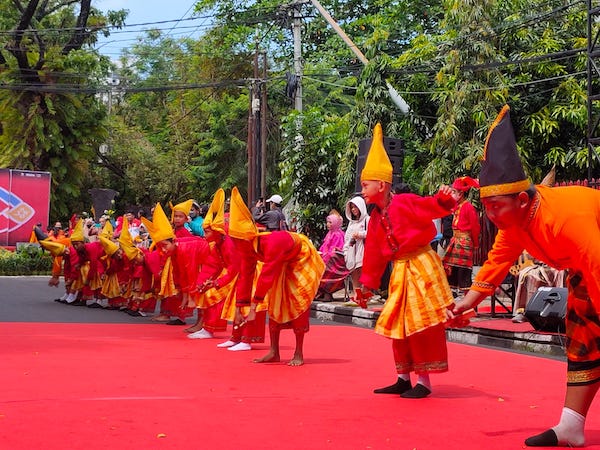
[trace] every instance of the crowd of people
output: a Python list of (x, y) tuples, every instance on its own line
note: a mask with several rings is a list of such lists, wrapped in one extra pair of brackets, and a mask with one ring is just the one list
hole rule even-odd
[[(583, 446), (585, 418), (600, 385), (599, 268), (595, 258), (600, 246), (600, 192), (587, 188), (554, 188), (533, 185), (522, 169), (507, 106), (492, 125), (486, 139), (479, 180), (464, 176), (427, 197), (392, 189), (392, 166), (385, 150), (381, 126), (377, 124), (361, 176), (361, 193), (347, 201), (344, 213), (349, 224), (343, 232), (343, 217), (335, 210), (326, 217), (328, 232), (318, 252), (306, 236), (288, 231), (279, 195), (255, 204), (251, 212), (235, 186), (231, 192), (228, 213), (225, 209), (225, 191), (218, 190), (206, 211), (191, 200), (172, 206), (170, 219), (158, 203), (150, 219), (130, 211), (114, 223), (96, 224), (79, 218), (68, 234), (57, 223), (48, 234), (36, 229), (36, 239), (56, 257), (50, 285), (58, 285), (59, 276), (64, 276), (65, 294), (58, 301), (74, 305), (123, 310), (133, 315), (151, 314), (160, 302), (156, 321), (180, 326), (197, 310), (196, 322), (185, 330), (189, 339), (211, 339), (232, 323), (230, 337), (217, 345), (232, 351), (250, 350), (253, 343), (264, 342), (267, 319), (270, 338), (270, 351), (254, 362), (280, 362), (279, 336), (282, 329), (292, 328), (297, 343), (289, 366), (304, 364), (303, 341), (309, 326), (310, 304), (316, 296), (327, 301), (346, 279), (352, 283), (354, 301), (360, 305), (385, 282), (387, 297), (375, 327), (375, 332), (390, 339), (396, 380), (391, 385), (375, 389), (374, 393), (419, 400), (434, 392), (430, 375), (449, 370), (445, 327), (467, 325), (473, 307), (495, 291), (524, 250), (537, 260), (568, 271), (567, 354), (567, 392), (559, 424), (525, 441), (528, 446)], [(470, 189), (478, 189), (488, 217), (500, 229), (485, 263), (472, 282), (473, 253), (479, 244), (479, 216), (466, 196)], [(443, 260), (432, 244), (443, 235), (437, 223), (450, 216), (452, 230)]]

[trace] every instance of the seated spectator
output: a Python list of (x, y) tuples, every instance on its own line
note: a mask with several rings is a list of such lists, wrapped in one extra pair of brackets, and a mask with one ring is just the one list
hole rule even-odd
[(364, 251), (364, 241), (366, 237), (369, 218), (365, 201), (361, 196), (355, 196), (346, 203), (345, 212), (347, 218), (349, 222), (345, 235), (344, 250), (344, 255), (347, 269), (350, 271), (354, 293), (353, 298), (354, 303), (361, 304), (362, 296), (362, 285), (359, 280), (362, 270)]
[(517, 264), (511, 271), (514, 275), (518, 276), (516, 287), (515, 302), (513, 310), (513, 317), (512, 321), (516, 323), (526, 322), (525, 311), (528, 301), (532, 299), (535, 294), (540, 287), (565, 287), (566, 273), (564, 270), (557, 270), (535, 259), (525, 251), (524, 251)]
[(343, 252), (345, 233), (341, 228), (343, 221), (342, 217), (337, 211), (333, 210), (327, 217), (327, 225), (328, 231), (319, 250), (321, 256), (326, 265), (325, 271), (321, 279), (317, 295), (317, 299), (324, 301), (333, 301), (333, 293), (343, 288), (344, 280), (348, 276), (349, 272), (346, 265)]

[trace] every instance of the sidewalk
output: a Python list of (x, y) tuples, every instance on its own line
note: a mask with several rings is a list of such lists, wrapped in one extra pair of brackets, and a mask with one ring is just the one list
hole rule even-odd
[[(565, 358), (565, 336), (561, 334), (536, 331), (530, 323), (512, 323), (510, 315), (501, 315), (497, 306), (495, 318), (490, 313), (490, 302), (488, 298), (479, 305), (479, 315), (471, 320), (471, 324), (467, 327), (458, 329), (448, 328), (447, 333), (448, 341), (466, 344), (488, 346), (509, 350), (532, 353), (541, 355), (561, 358)], [(377, 304), (369, 305), (367, 309), (345, 305), (344, 292), (339, 290), (334, 296), (334, 301), (326, 302), (314, 301), (311, 308), (311, 317), (323, 321), (330, 321), (345, 324), (349, 324), (366, 328), (374, 328), (383, 304)]]

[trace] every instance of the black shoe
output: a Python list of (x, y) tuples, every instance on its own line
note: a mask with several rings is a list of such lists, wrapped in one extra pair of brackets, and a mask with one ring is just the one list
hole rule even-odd
[(133, 317), (141, 317), (142, 315), (139, 311), (127, 310), (127, 314)]
[(386, 387), (375, 389), (373, 393), (382, 394), (401, 394), (411, 389), (412, 388), (410, 380), (405, 380), (398, 378), (397, 382), (394, 384)]
[(88, 304), (88, 308), (102, 308), (102, 307), (99, 303), (95, 302), (93, 303), (89, 305)]
[(86, 306), (86, 301), (78, 300), (75, 301), (68, 304), (74, 306)]
[(412, 399), (424, 398), (431, 394), (430, 389), (419, 383), (417, 383), (414, 388), (406, 391), (399, 395), (403, 398), (414, 398)]
[(165, 323), (168, 325), (187, 325), (185, 324), (187, 323), (180, 319), (172, 319)]
[(558, 439), (556, 434), (553, 429), (549, 429), (542, 433), (528, 438), (525, 441), (525, 445), (531, 447), (547, 447), (558, 446)]

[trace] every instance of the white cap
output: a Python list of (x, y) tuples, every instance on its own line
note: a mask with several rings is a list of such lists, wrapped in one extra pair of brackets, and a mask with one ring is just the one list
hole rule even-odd
[(281, 204), (283, 200), (281, 196), (276, 194), (274, 195), (273, 195), (268, 199), (265, 201), (275, 203), (279, 205)]

